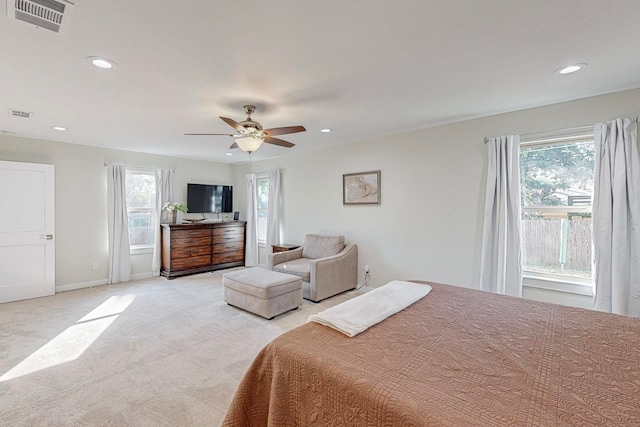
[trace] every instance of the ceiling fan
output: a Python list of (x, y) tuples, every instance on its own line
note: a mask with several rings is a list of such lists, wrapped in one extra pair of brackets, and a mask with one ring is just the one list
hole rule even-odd
[(238, 131), (238, 134), (214, 134), (188, 133), (184, 135), (198, 135), (202, 136), (219, 135), (229, 136), (238, 138), (230, 147), (231, 149), (240, 147), (239, 148), (249, 153), (256, 151), (264, 142), (288, 148), (292, 147), (296, 144), (294, 144), (272, 136), (279, 135), (289, 134), (306, 131), (303, 126), (293, 126), (264, 129), (262, 125), (251, 118), (251, 114), (255, 111), (256, 107), (252, 105), (243, 106), (247, 117), (244, 121), (238, 122), (226, 117), (219, 117), (226, 123)]

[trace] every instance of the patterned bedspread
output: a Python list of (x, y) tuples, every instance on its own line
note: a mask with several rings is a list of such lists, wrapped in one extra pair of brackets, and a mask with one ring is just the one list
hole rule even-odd
[(308, 323), (277, 338), (261, 351), (241, 382), (222, 426), (592, 426), (640, 426), (640, 320), (615, 315), (503, 296), (428, 282), (433, 288), (431, 293), (413, 305), (353, 338), (316, 323)]

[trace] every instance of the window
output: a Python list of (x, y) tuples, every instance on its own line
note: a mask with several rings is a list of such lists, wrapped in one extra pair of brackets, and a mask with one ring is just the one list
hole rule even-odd
[(256, 176), (257, 188), (257, 208), (258, 230), (257, 236), (259, 244), (266, 245), (267, 222), (269, 199), (269, 180), (268, 176)]
[(153, 170), (133, 169), (127, 169), (126, 174), (126, 197), (128, 220), (128, 226), (130, 245), (132, 249), (136, 249), (153, 246), (155, 233), (156, 221), (155, 195), (156, 191), (155, 174)]
[(591, 236), (591, 215), (594, 174), (594, 145), (592, 129), (553, 137), (528, 139), (524, 137), (521, 143), (520, 166), (522, 218), (523, 270), (528, 277), (548, 278), (560, 282), (590, 284), (591, 274), (592, 243)]

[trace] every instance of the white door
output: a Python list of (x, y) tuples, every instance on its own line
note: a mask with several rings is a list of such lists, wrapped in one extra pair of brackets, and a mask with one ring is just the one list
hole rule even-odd
[(54, 199), (54, 166), (50, 165), (0, 161), (0, 303), (49, 295), (53, 295), (55, 291)]

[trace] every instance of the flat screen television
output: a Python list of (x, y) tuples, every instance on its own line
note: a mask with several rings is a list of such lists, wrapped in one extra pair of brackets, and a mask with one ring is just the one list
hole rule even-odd
[(216, 185), (196, 184), (188, 183), (187, 196), (187, 209), (189, 213), (227, 213), (232, 212), (232, 186), (224, 185)]

